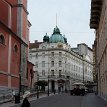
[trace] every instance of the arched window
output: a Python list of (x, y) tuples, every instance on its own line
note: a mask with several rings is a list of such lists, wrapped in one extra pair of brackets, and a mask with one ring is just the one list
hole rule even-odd
[(0, 42), (1, 44), (5, 44), (5, 40), (3, 35), (1, 33), (0, 38)]
[(14, 45), (14, 51), (17, 52), (18, 52), (18, 46), (16, 45)]

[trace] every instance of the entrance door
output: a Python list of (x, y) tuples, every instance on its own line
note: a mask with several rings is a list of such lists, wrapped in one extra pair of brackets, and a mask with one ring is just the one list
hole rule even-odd
[(51, 82), (51, 87), (53, 93), (55, 89), (55, 81), (53, 79)]

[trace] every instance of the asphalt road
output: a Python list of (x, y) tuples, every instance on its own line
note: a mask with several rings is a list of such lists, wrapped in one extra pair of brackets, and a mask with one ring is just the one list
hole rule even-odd
[[(93, 94), (89, 94), (85, 96), (71, 96), (68, 94), (58, 94), (56, 95), (47, 97), (35, 100), (36, 101), (31, 101), (31, 107), (107, 107), (107, 103), (100, 98), (96, 96)], [(20, 107), (18, 106), (13, 106), (16, 107)]]

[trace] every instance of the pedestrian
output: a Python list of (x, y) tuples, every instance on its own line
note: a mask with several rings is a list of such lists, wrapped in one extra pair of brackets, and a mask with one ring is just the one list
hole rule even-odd
[(15, 99), (15, 94), (16, 94), (14, 90), (12, 90), (12, 100), (14, 103)]
[(23, 96), (24, 100), (23, 98), (23, 102), (21, 106), (22, 107), (30, 107), (30, 101), (29, 103), (28, 99), (30, 95), (30, 92), (29, 91), (25, 91), (24, 95)]

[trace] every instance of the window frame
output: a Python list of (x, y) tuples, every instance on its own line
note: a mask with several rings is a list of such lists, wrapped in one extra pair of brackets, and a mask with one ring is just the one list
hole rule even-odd
[(14, 52), (16, 52), (17, 54), (18, 50), (18, 45), (16, 44), (14, 44), (14, 50), (13, 48)]
[(3, 34), (1, 32), (0, 37), (0, 44), (5, 45), (5, 38)]

